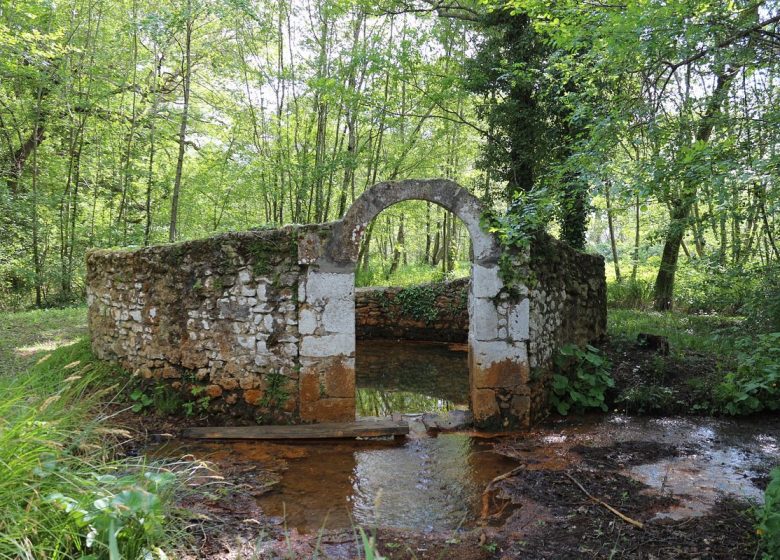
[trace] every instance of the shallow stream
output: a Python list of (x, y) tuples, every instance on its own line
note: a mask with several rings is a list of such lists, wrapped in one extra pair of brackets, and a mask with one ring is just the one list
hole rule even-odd
[[(399, 441), (337, 441), (310, 443), (172, 441), (153, 454), (172, 456), (189, 453), (222, 466), (240, 465), (273, 471), (279, 480), (269, 492), (249, 488), (266, 514), (302, 532), (362, 525), (431, 531), (472, 525), (478, 517), (483, 489), (493, 478), (523, 464), (529, 469), (557, 470), (578, 468), (597, 469), (602, 455), (625, 474), (644, 483), (656, 491), (677, 497), (679, 504), (655, 515), (677, 518), (704, 514), (722, 495), (760, 501), (770, 468), (780, 462), (780, 420), (727, 421), (701, 417), (679, 418), (635, 418), (616, 414), (554, 420), (525, 432), (490, 438), (470, 432), (429, 434), (415, 413), (440, 412), (466, 408), (468, 381), (465, 352), (462, 346), (433, 343), (407, 343), (360, 341), (356, 360), (359, 414), (367, 415), (403, 414), (410, 419), (411, 435)], [(494, 452), (496, 446), (511, 457)], [(600, 449), (595, 455), (583, 447)]]

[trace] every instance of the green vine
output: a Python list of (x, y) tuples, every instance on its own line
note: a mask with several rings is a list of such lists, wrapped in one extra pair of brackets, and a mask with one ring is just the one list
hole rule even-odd
[(279, 372), (273, 371), (266, 376), (267, 384), (262, 398), (259, 404), (261, 409), (267, 409), (278, 410), (282, 408), (289, 397), (285, 387), (286, 377)]
[(487, 210), (482, 214), (481, 222), (482, 228), (496, 236), (501, 248), (501, 254), (499, 258), (499, 275), (506, 286), (521, 284), (531, 286), (536, 283), (528, 266), (529, 253), (532, 242), (538, 232), (543, 231), (553, 212), (553, 202), (547, 189), (539, 189), (518, 195), (505, 212), (500, 214), (492, 210)]
[(407, 316), (410, 316), (417, 320), (423, 320), (429, 323), (437, 319), (439, 312), (436, 303), (437, 298), (443, 291), (444, 285), (440, 284), (428, 284), (426, 285), (414, 286), (402, 289), (397, 294), (395, 299), (400, 305), (402, 313)]

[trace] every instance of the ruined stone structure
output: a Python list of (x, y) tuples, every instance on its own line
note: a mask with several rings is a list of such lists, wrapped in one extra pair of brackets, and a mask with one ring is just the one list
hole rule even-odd
[(427, 200), (450, 210), (464, 222), (471, 236), (473, 251), (472, 273), (467, 294), (470, 404), (477, 426), (503, 428), (527, 425), (546, 411), (546, 373), (555, 348), (566, 341), (597, 338), (604, 333), (606, 313), (603, 258), (579, 253), (545, 238), (532, 245), (531, 254), (523, 256), (526, 282), (506, 285), (497, 267), (501, 253), (495, 238), (480, 227), (481, 205), (474, 196), (449, 180), (412, 180), (377, 184), (358, 198), (342, 220), (334, 223), (219, 235), (208, 239), (129, 251), (92, 251), (88, 256), (88, 300), (93, 349), (100, 358), (119, 361), (126, 369), (150, 381), (159, 380), (188, 396), (197, 395), (201, 405), (216, 414), (228, 414), (262, 422), (285, 421), (317, 422), (353, 420), (355, 413), (355, 300), (354, 273), (361, 237), (370, 221), (390, 205), (409, 199)]

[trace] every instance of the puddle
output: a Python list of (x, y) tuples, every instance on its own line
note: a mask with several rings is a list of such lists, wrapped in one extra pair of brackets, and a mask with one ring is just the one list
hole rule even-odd
[[(705, 515), (723, 495), (759, 503), (762, 499), (767, 475), (771, 467), (779, 464), (780, 419), (766, 418), (759, 420), (724, 420), (708, 418), (636, 418), (615, 414), (603, 417), (596, 416), (584, 421), (568, 420), (534, 430), (521, 439), (525, 446), (514, 443), (515, 456), (533, 468), (555, 469), (570, 468), (581, 462), (580, 468), (598, 468), (606, 464), (619, 468), (623, 463), (622, 473), (647, 485), (653, 490), (676, 498), (680, 505), (658, 513), (655, 517), (677, 519)], [(583, 457), (572, 449), (579, 446), (604, 449), (606, 458), (601, 460)], [(643, 460), (641, 449), (656, 451)], [(668, 450), (667, 456), (656, 456), (659, 448)], [(639, 449), (639, 453), (620, 452), (625, 449)]]
[[(489, 440), (465, 433), (446, 433), (430, 438), (419, 421), (412, 424), (412, 433), (402, 441), (334, 441), (323, 443), (238, 442), (172, 442), (152, 453), (157, 456), (174, 456), (188, 453), (217, 463), (217, 467), (272, 471), (279, 482), (267, 493), (251, 480), (246, 486), (266, 515), (278, 518), (289, 528), (308, 533), (357, 525), (433, 531), (472, 526), (480, 511), (481, 494), (489, 481), (523, 463), (528, 470), (614, 469), (651, 487), (649, 491), (673, 496), (681, 504), (655, 516), (677, 518), (704, 515), (723, 494), (759, 502), (770, 468), (779, 463), (780, 419), (740, 420), (717, 420), (709, 418), (636, 418), (614, 414), (553, 421), (522, 433)], [(435, 412), (466, 408), (468, 384), (466, 353), (439, 343), (403, 343), (384, 341), (359, 341), (356, 363), (359, 411), (364, 415)], [(494, 445), (511, 457), (493, 452)]]
[[(258, 496), (256, 500), (266, 515), (280, 518), (288, 527), (311, 533), (319, 530), (347, 528), (357, 524), (369, 527), (378, 526), (425, 531), (455, 529), (462, 525), (471, 525), (479, 512), (482, 491), (489, 481), (517, 465), (513, 460), (491, 452), (492, 444), (461, 434), (444, 434), (436, 438), (407, 438), (404, 443), (382, 442), (337, 442), (284, 445), (266, 442), (240, 443), (201, 443), (179, 442), (166, 446), (169, 453), (176, 449), (224, 465), (252, 462), (281, 471), (281, 480), (272, 492)], [(287, 464), (281, 467), (280, 458)]]

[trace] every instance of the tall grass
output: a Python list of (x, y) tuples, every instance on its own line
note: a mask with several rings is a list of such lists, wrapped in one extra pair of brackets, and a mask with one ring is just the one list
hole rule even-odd
[(744, 318), (721, 315), (691, 315), (680, 312), (657, 312), (610, 308), (608, 314), (608, 332), (614, 337), (635, 341), (639, 333), (653, 333), (668, 337), (672, 350), (701, 352), (713, 354), (723, 358), (731, 358), (737, 353), (734, 344), (735, 338), (739, 335), (744, 324)]
[(86, 339), (54, 352), (20, 375), (0, 377), (0, 559), (37, 559), (106, 558), (111, 560), (138, 558), (146, 554), (161, 557), (159, 547), (169, 540), (170, 530), (168, 523), (173, 493), (182, 476), (178, 467), (144, 465), (139, 461), (114, 460), (113, 442), (120, 432), (100, 424), (99, 405), (116, 389), (108, 384), (113, 372), (113, 366), (94, 360)]

